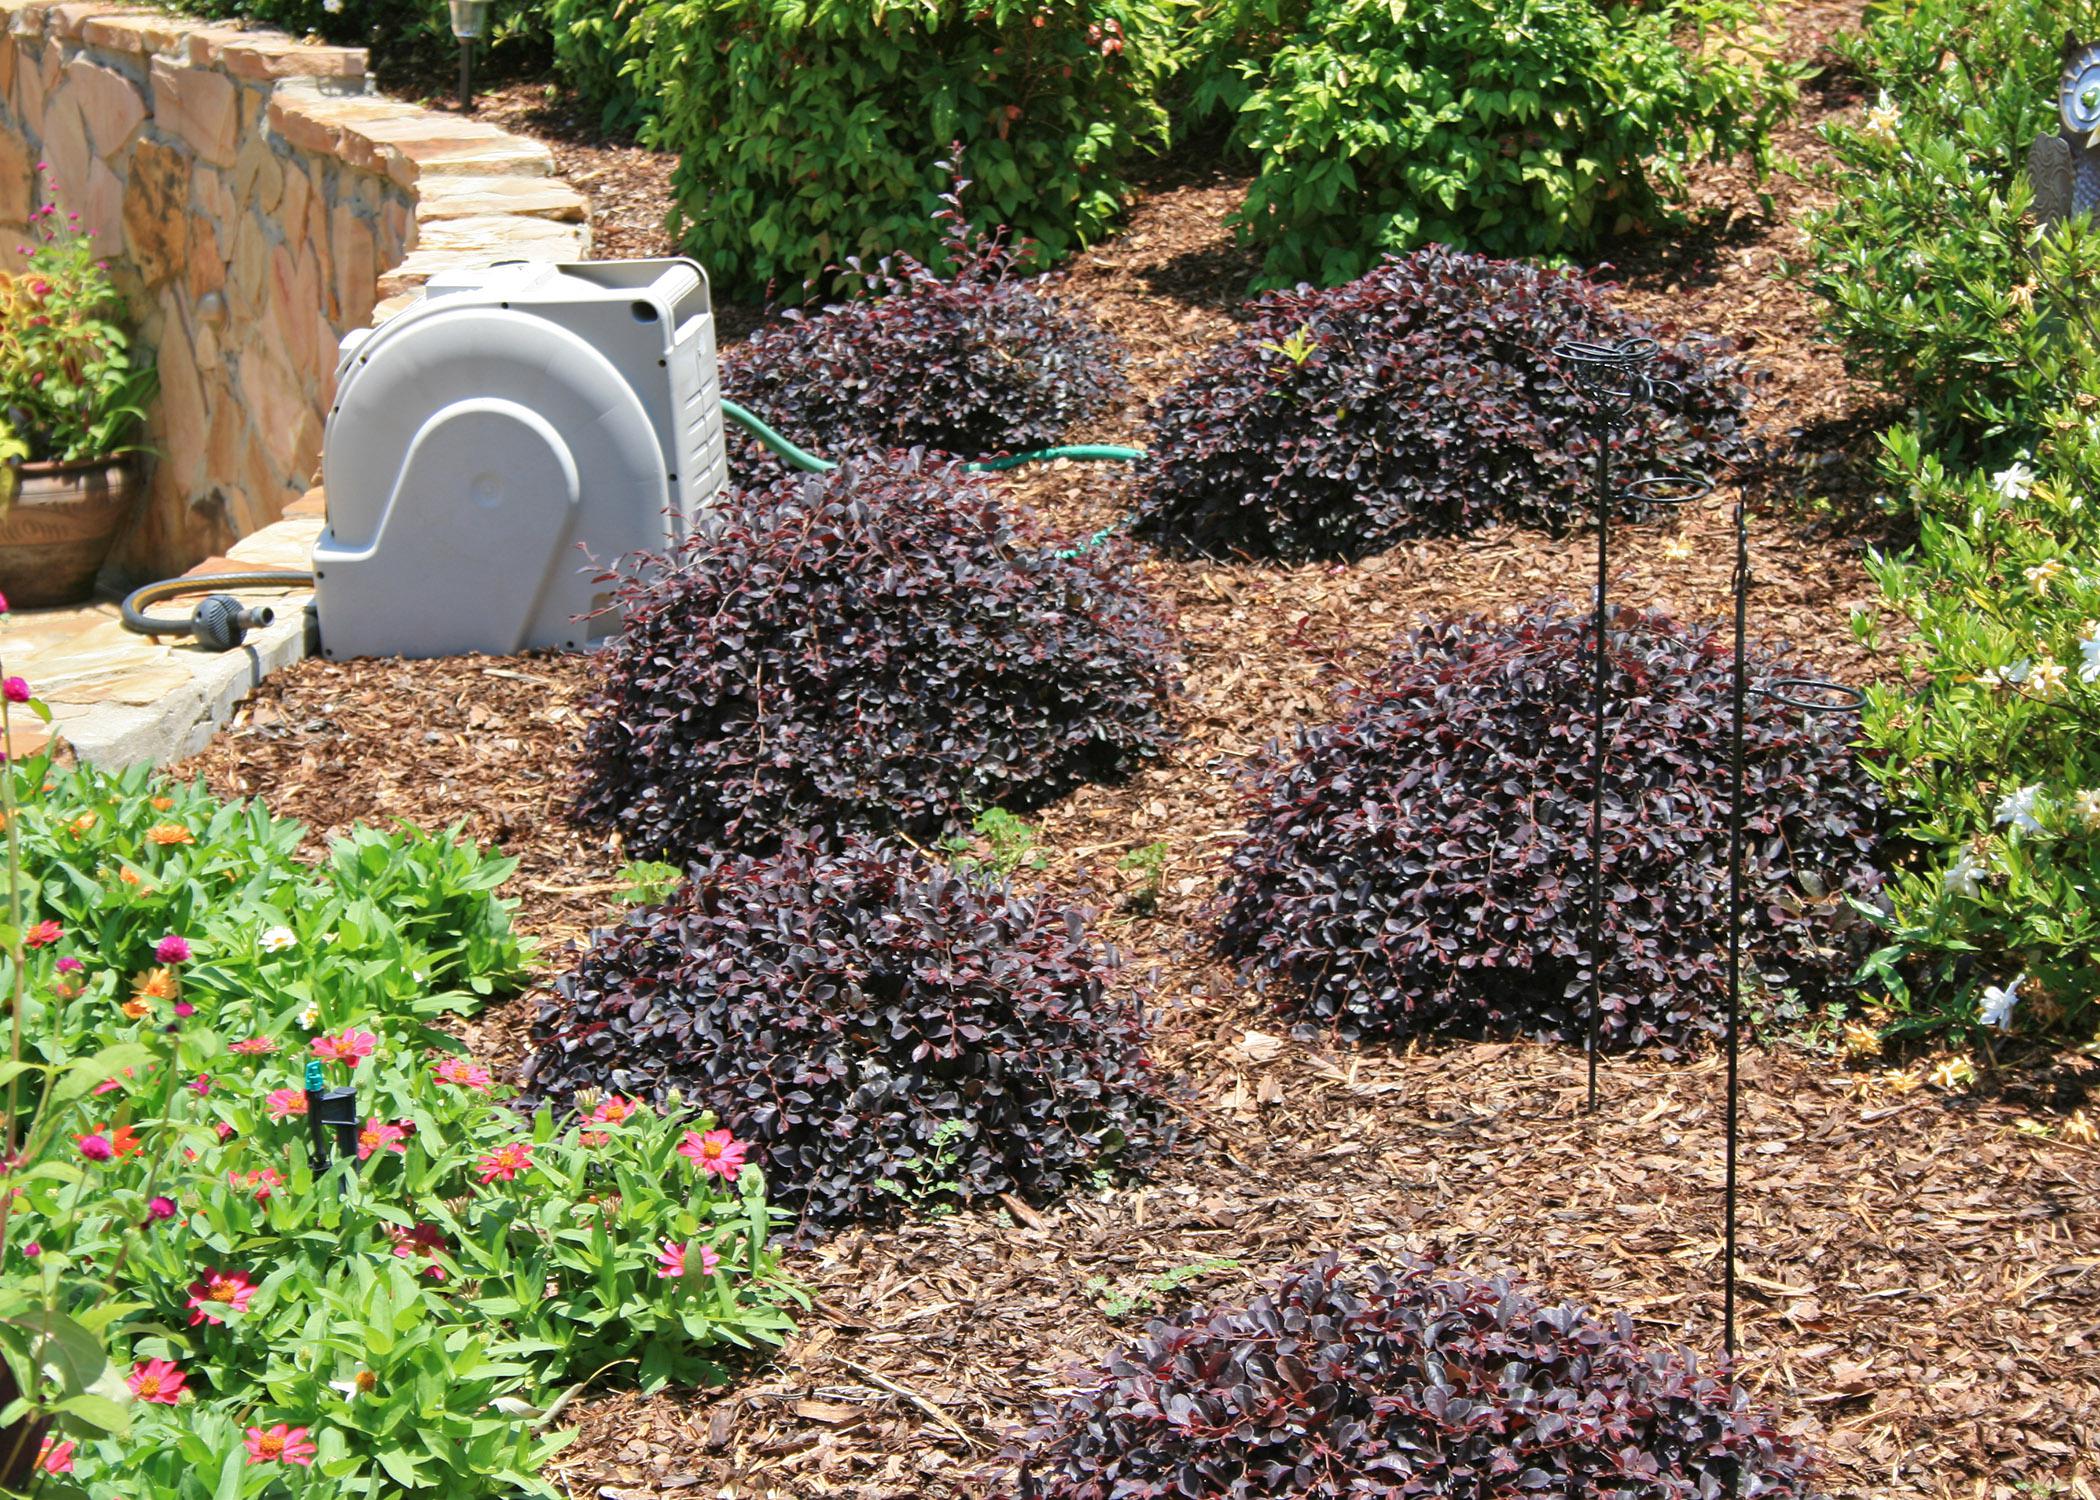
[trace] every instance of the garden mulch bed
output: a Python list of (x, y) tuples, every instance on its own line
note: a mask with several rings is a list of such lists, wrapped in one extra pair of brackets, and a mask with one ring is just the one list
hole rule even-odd
[[(1526, 1044), (1348, 1048), (1296, 1037), (1201, 948), (1201, 910), (1237, 823), (1236, 774), (1265, 742), (1325, 716), (1335, 686), (1378, 661), (1394, 635), (1426, 612), (1505, 611), (1548, 595), (1580, 595), (1592, 542), (1509, 529), (1408, 545), (1351, 567), (1144, 562), (1151, 585), (1177, 608), (1188, 661), (1181, 743), (1127, 784), (1084, 788), (1034, 816), (1052, 863), (1039, 879), (1097, 905), (1157, 1008), (1157, 1056), (1187, 1086), (1185, 1139), (1143, 1179), (1042, 1209), (1011, 1203), (890, 1228), (851, 1231), (789, 1254), (818, 1301), (790, 1348), (727, 1392), (593, 1396), (572, 1409), (583, 1436), (558, 1466), (577, 1495), (947, 1497), (981, 1494), (1017, 1424), (1136, 1331), (1150, 1307), (1243, 1296), (1255, 1282), (1330, 1247), (1364, 1257), (1435, 1245), (1473, 1269), (1514, 1268), (1554, 1295), (1627, 1312), (1656, 1339), (1719, 1346), (1719, 1071), (1715, 1060), (1609, 1059), (1603, 1108), (1584, 1117), (1580, 1055)], [(1743, 1246), (1745, 1378), (1827, 1454), (1834, 1496), (2100, 1496), (2100, 1148), (2089, 1135), (2100, 1060), (2072, 1055), (2011, 1060), (1967, 1091), (1924, 1084), (1925, 1063), (1851, 1071), (1788, 1042), (1748, 1057)], [(564, 822), (563, 780), (575, 762), (590, 669), (572, 657), (302, 665), (271, 679), (226, 733), (184, 769), (309, 821), (319, 838), (358, 819), (451, 822), (518, 857), (522, 923), (560, 952), (611, 913), (619, 853)], [(1754, 481), (1758, 633), (1793, 639), (1819, 668), (1856, 681), (1901, 670), (1852, 641), (1847, 615), (1878, 606), (1859, 561), (1871, 431), (1886, 417), (1814, 339), (1811, 304), (1772, 270), (1799, 245), (1791, 220), (1826, 189), (1777, 178), (1773, 219), (1750, 216), (1756, 188), (1738, 174), (1710, 174), (1699, 190), (1714, 215), (1667, 254), (1622, 257), (1627, 300), (1649, 315), (1743, 336), (1768, 374), (1757, 411), (1775, 458)], [(1140, 397), (1229, 330), (1249, 264), (1220, 225), (1245, 181), (1188, 159), (1164, 167), (1120, 235), (1074, 263), (1065, 284), (1134, 347)], [(1730, 490), (1715, 509), (1617, 536), (1616, 598), (1714, 620), (1727, 604)], [(652, 253), (665, 163), (577, 130), (555, 143), (564, 171), (598, 171), (600, 254)], [(1014, 480), (1011, 492), (1061, 527), (1088, 531), (1121, 515), (1129, 495), (1116, 471), (1068, 464)], [(1163, 900), (1150, 916), (1131, 911), (1120, 856), (1162, 838), (1170, 849)], [(529, 995), (469, 1025), (478, 1048), (506, 1064), (522, 1058)], [(1791, 8), (1801, 57), (1860, 8), (1819, 1)], [(510, 128), (548, 128), (551, 106), (536, 92), (484, 104)], [(1808, 117), (1852, 102), (1840, 81), (1809, 90)], [(1138, 432), (1136, 406), (1085, 435)], [(1812, 158), (1814, 136), (1796, 130), (1783, 145)]]

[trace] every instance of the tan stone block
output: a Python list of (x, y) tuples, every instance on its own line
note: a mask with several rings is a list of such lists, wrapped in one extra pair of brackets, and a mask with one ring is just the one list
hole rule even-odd
[(227, 168), (235, 164), (238, 148), (238, 90), (231, 80), (217, 73), (156, 57), (151, 64), (154, 117), (157, 128), (183, 141), (200, 159)]
[(182, 270), (188, 254), (190, 219), (186, 209), (190, 194), (190, 156), (173, 147), (142, 139), (133, 150), (122, 202), (123, 240), (130, 260), (149, 289), (170, 280)]
[[(287, 363), (280, 345), (257, 339), (242, 350), (239, 360), (239, 393), (249, 413), (254, 440), (249, 446), (279, 444), (288, 449), (301, 412), (311, 409), (303, 381)], [(240, 474), (225, 477), (242, 479)]]
[(383, 269), (397, 264), (416, 247), (417, 224), (409, 205), (397, 198), (390, 196), (381, 210), (377, 255)]
[(262, 134), (252, 134), (245, 139), (238, 153), (234, 170), (233, 192), (236, 200), (245, 207), (251, 207), (267, 214), (275, 211), (283, 191), (285, 174), (281, 161)]
[(318, 317), (320, 310), (319, 275), (310, 247), (301, 247), (296, 256), (281, 243), (271, 251), (268, 323), (263, 335), (280, 351), (299, 379), (301, 391), (318, 364)]
[(26, 142), (12, 131), (0, 130), (0, 223), (12, 226), (26, 225), (30, 211), (34, 208), (35, 159)]
[(190, 216), (186, 255), (184, 261), (185, 289), (192, 304), (214, 294), (223, 295), (227, 265), (227, 261), (220, 247), (220, 233), (213, 219), (200, 214)]
[(45, 53), (34, 48), (25, 40), (17, 38), (18, 57), (14, 87), (7, 98), (18, 120), (43, 120), (48, 99), (48, 87), (42, 63)]
[(171, 472), (178, 486), (186, 492), (196, 489), (203, 475), (209, 428), (203, 387), (188, 334), (179, 315), (166, 319), (156, 357), (160, 380), (157, 413), (159, 463)]
[(260, 220), (252, 214), (242, 216), (236, 227), (235, 244), (228, 283), (230, 310), (233, 317), (244, 323), (255, 319), (260, 312), (269, 262), (269, 245)]
[(295, 162), (285, 170), (283, 191), (275, 216), (287, 239), (295, 246), (305, 238), (307, 224), (307, 205), (311, 195), (311, 187), (306, 174)]
[(336, 112), (328, 107), (334, 102), (317, 96), (300, 96), (289, 90), (281, 90), (270, 99), (267, 111), (268, 128), (295, 149), (326, 155), (337, 155), (341, 149), (343, 126)]
[[(100, 158), (89, 163), (87, 191), (80, 209), (80, 225), (97, 243), (98, 250), (114, 258), (121, 255), (124, 233), (123, 213), (124, 183)], [(113, 259), (113, 269), (125, 267), (126, 262)]]
[(229, 174), (199, 163), (192, 166), (192, 202), (199, 211), (223, 225), (230, 226), (238, 211)]
[(324, 527), (323, 519), (300, 510), (311, 490), (286, 503), (277, 519), (247, 535), (230, 549), (228, 555), (232, 560), (251, 568), (270, 569), (305, 569), (310, 567), (312, 550)]
[(21, 45), (1, 27), (0, 29), (0, 100), (11, 101), (15, 85)]
[(372, 226), (341, 204), (334, 212), (331, 239), (333, 251), (337, 327), (344, 329), (366, 326), (375, 303), (378, 277), (377, 245)]
[(187, 30), (176, 17), (157, 13), (121, 14), (101, 13), (88, 17), (81, 29), (81, 40), (87, 46), (139, 57), (169, 50), (182, 41)]
[(511, 258), (580, 260), (584, 246), (581, 227), (534, 218), (507, 216), (482, 216), (424, 223), (420, 228), (418, 253), (441, 252), (485, 253), (488, 260)]
[(89, 162), (92, 158), (84, 121), (75, 99), (69, 91), (51, 99), (44, 112), (42, 136), (43, 159), (49, 163), (56, 178), (58, 192), (74, 205), (86, 194)]
[(316, 253), (323, 282), (327, 282), (332, 276), (332, 260), (329, 247), (329, 207), (323, 190), (318, 184), (308, 198), (305, 211), (305, 220), (301, 237)]
[(284, 520), (307, 519), (325, 522), (326, 514), (326, 501), (325, 494), (321, 487), (317, 485), (286, 508)]
[(236, 78), (252, 80), (303, 79), (362, 79), (366, 72), (366, 55), (363, 49), (303, 44), (283, 35), (265, 32), (230, 34), (213, 30), (191, 36), (191, 59), (221, 68)]
[(418, 181), (415, 215), (419, 222), (496, 215), (521, 215), (563, 222), (584, 222), (588, 216), (588, 201), (583, 195), (556, 177), (432, 177)]
[(146, 116), (145, 102), (137, 87), (116, 70), (79, 57), (64, 65), (65, 87), (81, 111), (93, 150), (105, 160), (112, 157), (125, 147)]
[(223, 363), (218, 332), (211, 324), (196, 321), (193, 325), (192, 342), (195, 361), (200, 373), (214, 372), (222, 368)]
[(84, 26), (89, 20), (110, 10), (109, 5), (93, 3), (89, 0), (74, 0), (74, 3), (51, 5), (45, 9), (45, 35), (76, 41), (81, 39)]
[(247, 421), (242, 406), (219, 373), (214, 373), (206, 388), (206, 398), (211, 414), (205, 449), (205, 473), (208, 482), (231, 483), (240, 471), (248, 439)]

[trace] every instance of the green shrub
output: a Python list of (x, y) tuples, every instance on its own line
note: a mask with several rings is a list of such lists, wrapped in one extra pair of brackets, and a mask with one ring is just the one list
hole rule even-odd
[(567, 85), (600, 110), (601, 128), (623, 132), (635, 131), (654, 118), (653, 100), (646, 100), (636, 91), (634, 75), (647, 48), (655, 19), (662, 9), (662, 0), (545, 0), (540, 13), (548, 32), (557, 71)]
[[(1571, 254), (1591, 249), (1603, 236), (1650, 227), (1682, 193), (1688, 166), (1747, 152), (1762, 167), (1771, 127), (1792, 99), (1792, 69), (1768, 56), (1749, 0), (1662, 0), (1651, 9), (1632, 10), (1579, 0), (1314, 0), (1301, 31), (1266, 60), (1242, 65), (1254, 85), (1241, 110), (1240, 137), (1254, 152), (1259, 172), (1237, 221), (1247, 238), (1264, 249), (1262, 285), (1346, 281), (1391, 253), (1437, 242), (1504, 255)], [(1709, 28), (1733, 34), (1728, 47), (1700, 47), (1692, 34)]]
[(807, 279), (825, 293), (851, 284), (837, 269), (852, 259), (905, 251), (936, 266), (941, 233), (934, 217), (946, 179), (936, 162), (951, 141), (964, 147), (979, 229), (1006, 227), (1054, 260), (1104, 233), (1128, 189), (1120, 172), (1138, 147), (1163, 135), (1164, 115), (1154, 96), (1173, 49), (1165, 0), (672, 0), (659, 11), (635, 81), (638, 96), (658, 103), (644, 142), (678, 151), (673, 228), (721, 287), (801, 300)]
[(1865, 34), (1838, 42), (1867, 82), (1868, 105), (1824, 127), (1835, 157), (1829, 172), (1842, 189), (1832, 206), (1806, 219), (1812, 287), (1826, 301), (1825, 326), (1843, 345), (1850, 368), (1882, 383), (1914, 411), (1929, 444), (1956, 451), (1984, 444), (2006, 451), (2028, 441), (2037, 421), (2090, 366), (2091, 340), (2061, 341), (2068, 320), (2059, 293), (2100, 273), (2100, 252), (2092, 235), (2051, 239), (2037, 260), (2022, 218), (2032, 201), (2023, 166), (2035, 136), (2057, 128), (2054, 97), (2065, 14), (2046, 0), (2013, 0), (1981, 7), (1962, 0), (1873, 6)]
[(2100, 390), (2090, 387), (2049, 419), (2039, 454), (1994, 470), (1951, 467), (1908, 430), (1889, 435), (1885, 468), (1898, 490), (1890, 504), (1916, 512), (1920, 542), (1905, 558), (1877, 557), (1869, 564), (1888, 597), (1916, 625), (1919, 681), (1873, 690), (1863, 725), (1869, 760), (1914, 852), (1890, 884), (1890, 943), (1869, 966), (1893, 993), (1897, 1032), (1925, 1032), (1999, 1022), (1991, 1003), (2017, 997), (2003, 1024), (2022, 1030), (2090, 1032), (2100, 985), (2100, 669), (2100, 425)]
[[(713, 1119), (587, 1097), (574, 1120), (522, 1115), (457, 1040), (425, 1023), (517, 980), (524, 956), (493, 888), (511, 868), (442, 836), (360, 830), (337, 844), (325, 870), (298, 863), (299, 825), (146, 775), (55, 772), (39, 757), (7, 771), (22, 923), (7, 930), (0, 990), (15, 997), (29, 1067), (13, 1118), (36, 1146), (0, 1209), (0, 1349), (35, 1410), (54, 1413), (74, 1489), (46, 1482), (40, 1494), (206, 1500), (227, 1496), (557, 1495), (536, 1471), (567, 1439), (548, 1419), (558, 1391), (612, 1369), (652, 1387), (674, 1380), (719, 1382), (744, 1349), (779, 1341), (797, 1293), (780, 1280), (766, 1242), (776, 1223), (760, 1171), (700, 1150)], [(309, 1161), (304, 1070), (319, 1063), (329, 1085), (355, 1085), (362, 1162), (317, 1176)], [(67, 1366), (100, 1373), (63, 1406), (18, 1329), (49, 1326), (65, 1341)]]
[(1192, 132), (1233, 125), (1260, 75), (1261, 64), (1289, 38), (1303, 30), (1313, 0), (1188, 0), (1180, 14), (1173, 78), (1165, 91), (1177, 140)]

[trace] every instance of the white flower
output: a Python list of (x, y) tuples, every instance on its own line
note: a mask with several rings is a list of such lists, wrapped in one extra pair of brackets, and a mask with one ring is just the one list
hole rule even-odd
[(2062, 576), (2066, 571), (2065, 565), (2059, 559), (2051, 558), (2026, 568), (2023, 573), (2028, 583), (2037, 590), (2046, 592), (2056, 579)]
[(2008, 795), (1999, 802), (1995, 811), (1996, 823), (2000, 825), (2010, 824), (2020, 831), (2036, 833), (2042, 832), (2042, 826), (2035, 814), (2043, 789), (2041, 785), (2035, 784), (2020, 789)]
[(2100, 827), (2100, 790), (2087, 789), (2077, 792), (2073, 798), (2073, 811), (2080, 821), (2088, 828)]
[(2080, 681), (2090, 683), (2100, 679), (2100, 621), (2086, 621), (2078, 643), (2083, 659), (2079, 672)]
[(318, 1003), (310, 1002), (299, 1012), (298, 1023), (304, 1029), (314, 1029), (319, 1017)]
[(2031, 662), (2026, 659), (2020, 659), (2002, 668), (1989, 668), (1980, 673), (1977, 680), (1983, 684), (1993, 686), (2016, 686), (2026, 683), (2033, 670)]
[(340, 14), (343, 6), (343, 0), (322, 0), (322, 7), (327, 14), (334, 15)]
[(1882, 90), (1875, 105), (1867, 110), (1859, 128), (1862, 135), (1879, 143), (1894, 146), (1897, 142), (1897, 128), (1901, 120), (1900, 110), (1886, 90)]
[(2033, 667), (2029, 684), (2036, 694), (2046, 696), (2053, 694), (2065, 685), (2067, 671), (2061, 664), (2054, 661), (2044, 661)]
[(1992, 487), (2003, 499), (2016, 501), (2025, 499), (2031, 491), (2036, 474), (2022, 462), (2016, 461), (2007, 468), (1994, 474), (1990, 482)]
[(2012, 1011), (2017, 1003), (2019, 987), (2027, 977), (2021, 974), (2003, 988), (1992, 986), (1985, 987), (1979, 1019), (1982, 1024), (2009, 1031)]
[(280, 925), (271, 927), (260, 936), (259, 943), (263, 950), (270, 953), (281, 953), (297, 946), (298, 942), (296, 933), (288, 927)]
[(1961, 896), (1972, 900), (1981, 898), (1982, 879), (1988, 867), (1972, 853), (1965, 852), (1943, 875), (1943, 886), (1948, 894)]

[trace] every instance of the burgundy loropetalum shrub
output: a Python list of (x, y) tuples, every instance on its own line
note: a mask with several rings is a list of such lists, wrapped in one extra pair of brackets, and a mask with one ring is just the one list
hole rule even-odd
[(1588, 514), (1594, 442), (1580, 422), (1590, 408), (1548, 354), (1559, 340), (1658, 339), (1659, 402), (1613, 440), (1623, 476), (1728, 468), (1752, 455), (1743, 420), (1749, 397), (1739, 361), (1722, 341), (1685, 341), (1609, 305), (1602, 289), (1575, 274), (1432, 247), (1385, 263), (1356, 281), (1324, 291), (1305, 288), (1261, 298), (1250, 321), (1158, 400), (1153, 410), (1154, 437), (1141, 472), (1140, 531), (1178, 551), (1291, 559), (1363, 556), (1414, 535), (1464, 532), (1504, 519), (1561, 530)]
[[(1582, 1038), (1587, 1014), (1592, 661), (1590, 618), (1543, 607), (1501, 624), (1479, 619), (1426, 625), (1407, 638), (1380, 675), (1348, 696), (1341, 721), (1305, 734), (1256, 772), (1247, 837), (1231, 852), (1219, 912), (1219, 944), (1300, 1016), (1351, 1038), (1436, 1033)], [(1725, 991), (1732, 638), (1624, 609), (1610, 632), (1602, 1040), (1605, 1045), (1676, 1044), (1717, 1025)], [(1753, 696), (1746, 723), (1746, 964), (1811, 1002), (1834, 992), (1864, 953), (1866, 925), (1844, 898), (1871, 899), (1880, 884), (1873, 860), (1885, 811), (1876, 788), (1847, 747), (1858, 733), (1855, 715), (1805, 715)], [(1753, 649), (1752, 682), (1798, 672), (1783, 654)]]
[(1809, 1496), (1809, 1458), (1745, 1394), (1680, 1351), (1645, 1349), (1624, 1313), (1605, 1321), (1574, 1305), (1549, 1306), (1506, 1277), (1476, 1277), (1428, 1260), (1404, 1257), (1394, 1268), (1346, 1267), (1330, 1256), (1291, 1274), (1247, 1307), (1161, 1319), (1078, 1394), (1043, 1410), (1002, 1500), (1111, 1500), (1140, 1496), (1202, 1496), (1209, 1500), (1400, 1500), (1405, 1497), (1530, 1500), (1538, 1496), (1665, 1500)]
[[(860, 273), (862, 297), (807, 315), (795, 311), (756, 333), (724, 359), (724, 390), (789, 439), (826, 456), (878, 448), (923, 446), (967, 457), (1052, 446), (1073, 422), (1107, 409), (1126, 395), (1121, 341), (1055, 293), (1049, 279), (1022, 274), (1029, 254), (996, 236), (976, 236), (960, 211), (960, 181), (943, 199), (945, 275), (901, 253)], [(761, 462), (756, 445), (738, 429), (734, 458), (744, 465)]]
[(1163, 744), (1175, 669), (1166, 617), (1135, 581), (1129, 550), (1109, 545), (1067, 557), (1016, 532), (985, 481), (919, 455), (859, 459), (825, 476), (785, 475), (730, 496), (704, 519), (669, 567), (624, 586), (625, 629), (605, 657), (603, 686), (591, 708), (575, 812), (585, 824), (619, 831), (631, 855), (680, 860), (712, 847), (763, 849), (796, 828), (888, 830), (933, 837), (992, 805), (1016, 811), (1053, 799), (1084, 780), (1119, 775)]
[(527, 1079), (532, 1093), (565, 1104), (581, 1086), (658, 1099), (673, 1087), (755, 1145), (772, 1193), (817, 1224), (888, 1215), (921, 1199), (969, 1201), (1004, 1192), (1042, 1203), (1082, 1181), (1106, 1161), (1137, 1161), (1166, 1141), (1168, 1116), (1147, 1062), (1140, 1002), (1117, 986), (1119, 959), (1091, 935), (1084, 913), (1023, 895), (982, 875), (965, 876), (899, 846), (853, 837), (829, 853), (798, 840), (765, 857), (718, 855), (694, 867), (674, 898), (600, 934), (537, 1017)]

